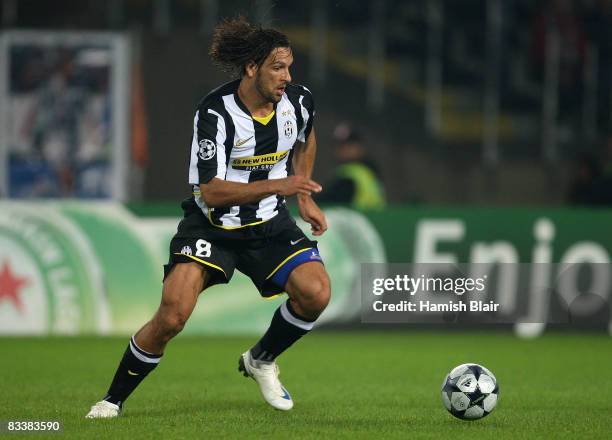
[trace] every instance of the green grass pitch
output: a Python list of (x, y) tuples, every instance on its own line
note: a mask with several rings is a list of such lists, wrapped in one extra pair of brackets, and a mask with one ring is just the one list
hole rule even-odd
[[(301, 341), (280, 358), (281, 378), (295, 400), (295, 409), (286, 413), (273, 410), (264, 403), (254, 382), (237, 373), (237, 358), (256, 338), (222, 337), (179, 337), (169, 345), (161, 364), (125, 404), (123, 416), (114, 420), (87, 420), (83, 417), (92, 404), (103, 396), (119, 359), (128, 343), (128, 338), (0, 338), (0, 420), (60, 420), (65, 430), (56, 438), (220, 438), (311, 439), (462, 438), (478, 439), (487, 438), (610, 438), (612, 431), (612, 342), (608, 336), (588, 334), (550, 334), (536, 340), (524, 341), (504, 333), (452, 333), (388, 332), (333, 333), (318, 331)], [(452, 367), (465, 362), (481, 363), (493, 371), (500, 384), (500, 403), (492, 414), (480, 421), (468, 422), (455, 419), (443, 408), (439, 390), (444, 377)]]

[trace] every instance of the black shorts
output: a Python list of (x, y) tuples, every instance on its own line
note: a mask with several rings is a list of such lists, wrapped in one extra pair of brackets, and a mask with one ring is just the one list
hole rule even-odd
[(308, 261), (322, 262), (318, 252), (317, 242), (309, 239), (296, 224), (286, 209), (282, 209), (277, 216), (261, 224), (230, 230), (211, 225), (200, 209), (186, 210), (186, 215), (180, 223), (176, 234), (171, 241), (169, 261), (164, 267), (164, 280), (176, 263), (196, 262), (206, 267), (211, 276), (208, 286), (229, 283), (235, 269), (249, 276), (263, 297), (269, 297), (285, 292), (285, 285), (274, 275)]

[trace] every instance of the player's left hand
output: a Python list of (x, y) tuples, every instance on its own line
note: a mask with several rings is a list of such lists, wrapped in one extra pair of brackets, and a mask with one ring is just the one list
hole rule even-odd
[(310, 196), (298, 195), (298, 200), (299, 212), (302, 219), (311, 225), (311, 230), (314, 236), (321, 236), (328, 228), (325, 216), (321, 210)]

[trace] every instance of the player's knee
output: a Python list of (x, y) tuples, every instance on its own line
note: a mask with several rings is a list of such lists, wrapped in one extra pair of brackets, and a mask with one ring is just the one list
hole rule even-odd
[(159, 328), (158, 334), (165, 343), (182, 331), (188, 319), (188, 315), (180, 310), (167, 310), (160, 313), (159, 320)]
[(311, 317), (317, 317), (326, 309), (331, 297), (331, 291), (329, 279), (325, 276), (321, 276), (309, 281), (308, 286), (302, 291), (297, 300), (299, 302), (301, 309), (311, 315)]

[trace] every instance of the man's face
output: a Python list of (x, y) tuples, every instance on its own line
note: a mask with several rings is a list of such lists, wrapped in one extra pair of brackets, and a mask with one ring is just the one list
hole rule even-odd
[(289, 48), (280, 47), (273, 50), (258, 69), (255, 76), (255, 86), (260, 95), (270, 102), (275, 103), (280, 101), (285, 91), (286, 85), (291, 82), (291, 77), (289, 69), (293, 61), (292, 50)]

